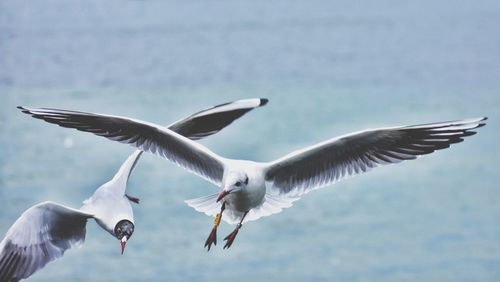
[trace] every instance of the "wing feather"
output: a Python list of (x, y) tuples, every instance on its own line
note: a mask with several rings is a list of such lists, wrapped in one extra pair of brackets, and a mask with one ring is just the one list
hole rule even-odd
[(452, 144), (462, 142), (463, 138), (477, 134), (473, 130), (485, 125), (486, 118), (480, 118), (428, 124), (368, 130), (338, 137), (292, 153), (276, 161), (267, 164), (266, 173), (266, 180), (273, 182), (273, 188), (277, 189), (279, 193), (299, 196), (310, 191), (332, 183), (350, 175), (359, 174), (381, 165), (397, 163), (406, 160), (415, 159), (421, 155), (429, 154), (437, 150), (448, 148)]
[(43, 109), (19, 107), (22, 111), (36, 118), (65, 127), (74, 128), (81, 131), (93, 133), (106, 138), (133, 146), (141, 150), (150, 152), (165, 158), (216, 184), (221, 182), (224, 168), (222, 159), (214, 153), (205, 147), (166, 128), (158, 125), (124, 117), (53, 109)]
[(75, 245), (83, 243), (85, 236), (85, 230), (87, 219), (92, 218), (92, 215), (51, 202), (43, 202), (32, 207), (24, 212), (8, 231), (5, 237), (0, 243), (0, 281), (5, 282), (17, 281), (28, 277), (38, 270), (42, 268), (48, 263), (62, 256), (66, 250)]
[(171, 130), (192, 140), (197, 140), (214, 134), (218, 132), (229, 125), (234, 121), (255, 108), (263, 106), (267, 104), (268, 100), (264, 98), (256, 98), (252, 99), (245, 99), (222, 104), (198, 112), (172, 124), (168, 128)]

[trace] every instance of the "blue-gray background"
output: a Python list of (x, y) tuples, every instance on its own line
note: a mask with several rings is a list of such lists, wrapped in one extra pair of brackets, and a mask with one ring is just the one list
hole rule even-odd
[[(224, 156), (266, 161), (330, 137), (371, 127), (401, 125), (489, 115), (489, 124), (476, 135), (448, 150), (402, 164), (381, 168), (309, 194), (283, 213), (244, 225), (232, 249), (223, 251), (220, 245), (208, 253), (202, 247), (213, 220), (187, 207), (182, 200), (216, 192), (216, 187), (155, 156), (145, 155), (132, 175), (129, 191), (143, 200), (136, 208), (136, 231), (122, 257), (119, 252), (119, 242), (90, 221), (85, 247), (68, 251), (65, 256), (34, 275), (31, 281), (309, 281), (500, 281), (500, 201), (498, 148), (500, 109), (500, 1), (226, 1), (86, 1), (8, 1), (0, 1), (0, 199), (0, 231), (2, 235), (27, 207), (46, 199), (76, 207), (113, 174), (132, 149), (101, 138), (43, 123), (20, 113), (14, 106), (23, 105), (52, 107), (124, 115), (165, 124), (212, 105), (241, 98), (268, 97), (270, 104), (253, 112), (203, 143)], [(225, 224), (219, 230), (220, 239), (233, 228)]]

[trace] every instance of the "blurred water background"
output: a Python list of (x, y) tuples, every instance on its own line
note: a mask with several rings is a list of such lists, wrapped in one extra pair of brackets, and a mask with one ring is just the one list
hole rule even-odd
[[(488, 115), (489, 124), (463, 143), (415, 161), (382, 168), (310, 194), (280, 214), (245, 225), (230, 250), (222, 250), (221, 244), (208, 253), (202, 247), (212, 225), (212, 219), (189, 208), (182, 200), (214, 193), (218, 188), (157, 157), (145, 154), (131, 177), (128, 192), (141, 198), (141, 205), (135, 206), (136, 230), (122, 257), (118, 241), (90, 221), (85, 247), (68, 251), (65, 256), (34, 275), (30, 281), (500, 281), (500, 174), (498, 141), (500, 136), (500, 1), (471, 1), (315, 1), (150, 1), (88, 0), (4, 1), (0, 1), (0, 232), (2, 236), (21, 213), (36, 202), (51, 200), (76, 207), (101, 184), (109, 180), (132, 149), (91, 135), (50, 125), (21, 114), (14, 106), (25, 105), (61, 108), (124, 115), (164, 124), (219, 103), (249, 97), (268, 97), (270, 102), (202, 143), (224, 156), (266, 161), (333, 136), (372, 127), (403, 125)], [(223, 223), (219, 231), (219, 241), (234, 228)]]

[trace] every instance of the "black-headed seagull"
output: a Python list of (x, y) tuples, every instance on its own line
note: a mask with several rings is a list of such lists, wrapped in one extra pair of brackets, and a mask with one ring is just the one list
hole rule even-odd
[[(333, 183), (347, 176), (362, 173), (381, 165), (395, 163), (416, 158), (421, 155), (428, 154), (440, 149), (448, 148), (451, 144), (461, 142), (463, 138), (476, 133), (473, 129), (483, 126), (487, 118), (476, 118), (453, 121), (365, 130), (330, 139), (312, 146), (291, 153), (277, 160), (269, 162), (258, 162), (223, 158), (202, 145), (159, 125), (131, 118), (99, 114), (22, 107), (23, 112), (51, 123), (96, 134), (121, 143), (125, 143), (165, 158), (221, 187), (220, 193), (186, 201), (193, 208), (210, 216), (215, 216), (214, 225), (205, 243), (209, 251), (212, 244), (216, 244), (216, 234), (221, 218), (231, 224), (237, 224), (236, 228), (224, 239), (226, 243), (224, 248), (230, 248), (244, 220), (249, 221), (280, 212), (284, 208), (290, 207), (294, 201), (304, 194)], [(269, 192), (266, 188), (266, 182), (271, 182)]]
[[(67, 249), (82, 244), (85, 238), (87, 220), (94, 219), (101, 227), (119, 240), (121, 245), (121, 253), (123, 254), (127, 241), (132, 235), (134, 231), (134, 222), (133, 211), (129, 201), (138, 203), (139, 199), (126, 194), (127, 183), (130, 175), (142, 152), (141, 150), (136, 150), (126, 160), (112, 179), (98, 188), (90, 198), (86, 200), (80, 209), (76, 209), (52, 202), (43, 202), (33, 206), (24, 212), (10, 228), (7, 232), (5, 237), (0, 243), (0, 282), (12, 282), (27, 278), (50, 262), (62, 256)], [(213, 107), (194, 114), (171, 125), (170, 129), (192, 139), (199, 139), (216, 133), (249, 111), (266, 103), (266, 99), (245, 99)]]

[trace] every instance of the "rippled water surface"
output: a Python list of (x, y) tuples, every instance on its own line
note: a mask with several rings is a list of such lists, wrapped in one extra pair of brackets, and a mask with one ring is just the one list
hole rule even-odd
[[(4, 1), (0, 2), (0, 196), (1, 200), (0, 231), (2, 235), (24, 210), (39, 201), (52, 200), (75, 207), (112, 176), (132, 149), (97, 137), (43, 123), (18, 112), (16, 105), (30, 105), (116, 114), (166, 124), (211, 105), (248, 97), (268, 97), (270, 102), (202, 143), (224, 156), (265, 161), (277, 158), (291, 151), (337, 135), (372, 127), (420, 123), (488, 115), (489, 124), (463, 143), (414, 161), (378, 169), (311, 193), (280, 214), (244, 226), (230, 251), (219, 245), (207, 253), (202, 246), (212, 226), (212, 219), (187, 207), (182, 200), (214, 193), (218, 188), (157, 157), (145, 154), (130, 179), (129, 192), (141, 198), (141, 205), (135, 206), (136, 230), (122, 257), (118, 241), (89, 221), (85, 247), (68, 251), (65, 256), (34, 275), (30, 281), (477, 281), (500, 281), (500, 202), (498, 142), (500, 135), (500, 1), (335, 1), (61, 1)], [(219, 240), (233, 228), (223, 223), (219, 232)]]

